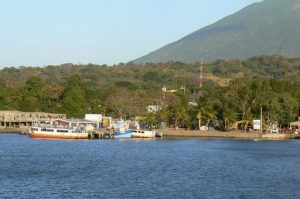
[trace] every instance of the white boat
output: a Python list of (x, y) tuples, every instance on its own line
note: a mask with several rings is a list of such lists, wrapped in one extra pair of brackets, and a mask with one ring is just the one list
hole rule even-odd
[(132, 138), (155, 138), (156, 132), (151, 130), (134, 130), (131, 135)]
[(87, 132), (83, 129), (79, 127), (74, 127), (72, 128), (60, 126), (46, 125), (36, 125), (31, 128), (28, 133), (28, 136), (32, 138), (43, 138), (62, 139), (88, 139), (89, 137)]

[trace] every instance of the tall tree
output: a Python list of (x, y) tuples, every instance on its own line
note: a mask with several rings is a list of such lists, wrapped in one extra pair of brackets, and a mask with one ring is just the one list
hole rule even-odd
[(67, 82), (64, 90), (62, 96), (62, 110), (66, 113), (68, 117), (83, 117), (84, 113), (88, 110), (88, 106), (86, 98), (86, 90), (87, 90), (86, 86), (84, 82), (78, 74), (77, 74), (70, 76)]

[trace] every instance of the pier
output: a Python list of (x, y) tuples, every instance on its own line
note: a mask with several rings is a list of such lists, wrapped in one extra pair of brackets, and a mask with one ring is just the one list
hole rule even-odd
[(90, 131), (88, 136), (90, 140), (91, 139), (114, 139), (114, 132), (106, 130), (93, 130), (95, 131)]
[(20, 132), (30, 127), (31, 127), (33, 122), (44, 123), (51, 120), (56, 119), (64, 119), (66, 118), (66, 114), (59, 114), (40, 112), (31, 112), (11, 111), (0, 111), (0, 132)]

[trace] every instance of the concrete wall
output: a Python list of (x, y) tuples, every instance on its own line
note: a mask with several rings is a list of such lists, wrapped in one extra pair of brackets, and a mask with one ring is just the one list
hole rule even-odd
[(300, 135), (298, 134), (289, 134), (273, 133), (268, 133), (270, 134), (266, 134), (262, 135), (263, 140), (264, 139), (273, 140), (279, 140), (294, 139), (299, 139), (300, 137)]
[(221, 138), (225, 138), (246, 139), (256, 139), (277, 140), (296, 139), (300, 139), (300, 134), (283, 134), (277, 133), (263, 134), (261, 137), (261, 134), (256, 132), (250, 132), (252, 133), (244, 132), (246, 133), (240, 132), (229, 132), (209, 131), (199, 131), (195, 130), (195, 131), (190, 130), (178, 129), (164, 129), (162, 130), (157, 130), (157, 132), (162, 133), (164, 138), (165, 137), (206, 137)]
[(207, 137), (224, 138), (228, 138), (247, 139), (257, 139), (261, 137), (259, 133), (248, 133), (234, 132), (230, 132), (210, 131), (203, 131), (191, 130), (177, 129), (179, 130), (173, 129), (165, 129), (156, 131), (163, 133), (163, 136), (166, 137)]

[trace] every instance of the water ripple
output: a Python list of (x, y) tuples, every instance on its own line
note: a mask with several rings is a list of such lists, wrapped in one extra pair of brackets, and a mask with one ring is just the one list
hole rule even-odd
[(0, 198), (123, 198), (270, 198), (299, 198), (300, 194), (299, 188), (300, 176), (298, 169), (300, 162), (300, 141), (274, 142), (259, 142), (232, 140), (203, 139), (177, 139), (141, 140), (107, 140), (103, 141), (95, 140), (84, 141), (72, 140), (48, 140), (30, 139), (25, 136), (6, 134), (0, 134)]

